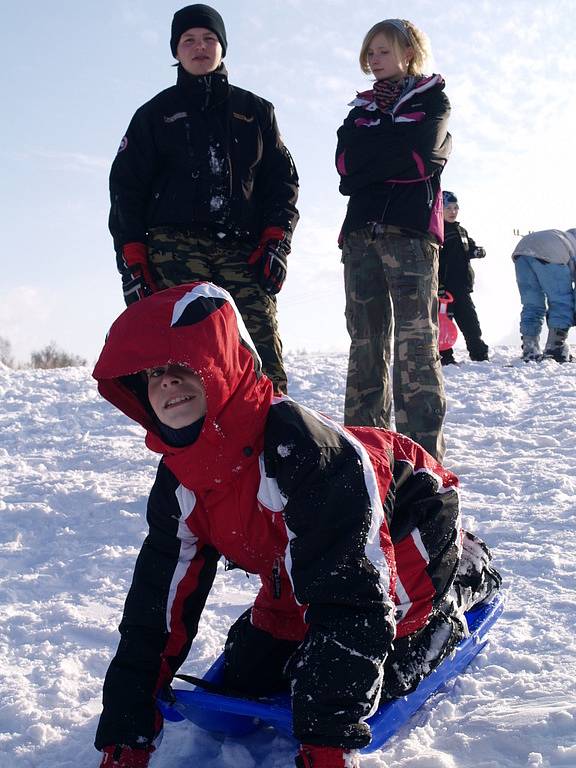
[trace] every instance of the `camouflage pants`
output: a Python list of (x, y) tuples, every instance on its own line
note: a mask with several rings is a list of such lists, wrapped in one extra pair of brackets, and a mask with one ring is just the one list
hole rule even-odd
[(344, 242), (343, 251), (347, 327), (351, 340), (345, 401), (345, 424), (375, 426), (390, 428), (391, 418), (390, 370), (392, 329), (394, 329), (394, 359), (392, 383), (396, 430), (415, 440), (437, 459), (442, 460), (445, 448), (443, 430), (446, 403), (438, 348), (437, 305), (437, 283), (438, 249), (424, 239), (412, 238), (397, 234), (377, 233), (372, 225), (347, 235)]
[(259, 284), (254, 267), (248, 264), (247, 260), (254, 247), (253, 243), (237, 240), (227, 236), (221, 239), (216, 234), (206, 230), (177, 229), (172, 227), (158, 227), (150, 231), (148, 239), (148, 254), (152, 275), (160, 289), (199, 280), (207, 280), (229, 291), (235, 302), (262, 360), (263, 371), (272, 381), (276, 391), (287, 392), (287, 379), (282, 360), (282, 345), (278, 329), (276, 298), (264, 292)]

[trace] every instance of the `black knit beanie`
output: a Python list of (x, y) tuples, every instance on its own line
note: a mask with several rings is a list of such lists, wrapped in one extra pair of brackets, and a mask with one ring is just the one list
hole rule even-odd
[(226, 55), (227, 45), (226, 31), (222, 17), (217, 11), (209, 6), (202, 4), (194, 4), (183, 8), (176, 12), (172, 20), (170, 45), (173, 56), (176, 57), (177, 48), (181, 35), (189, 29), (199, 27), (209, 29), (215, 33), (222, 47), (222, 59)]

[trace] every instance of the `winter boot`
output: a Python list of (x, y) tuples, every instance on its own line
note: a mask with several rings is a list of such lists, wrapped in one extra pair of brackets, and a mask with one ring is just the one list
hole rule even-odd
[(468, 636), (468, 628), (465, 616), (466, 612), (491, 602), (500, 590), (502, 583), (502, 578), (499, 572), (491, 565), (492, 555), (487, 545), (481, 539), (467, 531), (462, 530), (462, 548), (460, 560), (453, 584), (442, 600), (437, 612), (461, 624), (464, 630), (464, 636)]
[(489, 349), (485, 342), (480, 338), (474, 345), (475, 346), (469, 348), (469, 356), (472, 361), (488, 361), (489, 359), (488, 355)]
[(446, 598), (446, 604), (442, 606), (446, 612), (451, 613), (448, 605), (452, 599), (455, 604), (457, 614), (461, 615), (465, 612), (477, 606), (489, 603), (501, 589), (502, 578), (498, 571), (491, 565), (492, 555), (487, 545), (478, 537), (468, 531), (462, 530), (462, 554), (454, 582)]
[(524, 335), (521, 337), (522, 343), (522, 360), (526, 362), (533, 361), (539, 362), (542, 358), (539, 342), (539, 336), (532, 336)]
[(148, 768), (150, 757), (155, 748), (154, 746), (147, 746), (143, 748), (134, 748), (124, 745), (106, 746), (102, 751), (104, 755), (99, 768)]
[(567, 342), (567, 338), (569, 329), (565, 329), (549, 328), (548, 336), (544, 352), (544, 358), (553, 359), (559, 363), (570, 362), (571, 356)]
[(359, 758), (359, 754), (357, 750), (348, 750), (337, 747), (328, 747), (302, 744), (300, 748), (295, 760), (296, 768), (360, 768)]
[(442, 366), (453, 365), (459, 365), (454, 357), (453, 350), (451, 347), (450, 349), (444, 350), (440, 352), (441, 362)]
[(381, 701), (391, 700), (407, 695), (415, 690), (423, 679), (429, 675), (452, 651), (455, 647), (467, 634), (467, 625), (463, 615), (457, 611), (452, 600), (449, 605), (452, 616), (439, 609), (433, 612), (427, 624), (421, 629), (411, 634), (395, 640), (393, 649), (385, 662)]

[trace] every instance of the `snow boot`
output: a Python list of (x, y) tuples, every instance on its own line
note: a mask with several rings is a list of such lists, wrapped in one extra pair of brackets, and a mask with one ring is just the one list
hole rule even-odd
[(451, 365), (459, 365), (454, 357), (453, 350), (452, 348), (446, 350), (440, 351), (440, 355), (441, 361), (442, 366)]
[(521, 336), (522, 344), (522, 360), (526, 362), (533, 361), (539, 362), (542, 358), (539, 342), (539, 336), (532, 336), (525, 335)]
[(401, 638), (397, 638), (384, 666), (384, 672), (381, 701), (391, 700), (408, 695), (416, 689), (421, 681), (431, 673), (452, 651), (455, 647), (467, 634), (467, 627), (463, 614), (457, 612), (453, 601), (448, 605), (453, 614), (449, 615), (442, 610), (437, 610), (432, 613), (427, 624), (423, 628)]
[(560, 363), (570, 362), (572, 360), (567, 342), (567, 338), (569, 329), (549, 328), (548, 336), (544, 352), (544, 358), (548, 359), (552, 359)]
[(303, 744), (300, 748), (295, 760), (297, 768), (360, 768), (359, 758), (359, 754), (357, 750), (348, 750), (337, 747), (327, 747)]
[(442, 607), (445, 612), (452, 613), (449, 604), (453, 602), (456, 614), (461, 615), (475, 607), (489, 603), (501, 589), (502, 578), (499, 572), (491, 565), (492, 555), (487, 545), (478, 537), (468, 531), (462, 530), (462, 552), (455, 579)]
[(104, 755), (99, 768), (148, 768), (149, 763), (152, 752), (155, 751), (155, 747), (150, 745), (143, 748), (134, 748), (124, 745), (106, 746), (102, 751)]
[(488, 355), (489, 349), (486, 343), (480, 339), (473, 346), (468, 349), (470, 359), (473, 361), (488, 361), (489, 359)]

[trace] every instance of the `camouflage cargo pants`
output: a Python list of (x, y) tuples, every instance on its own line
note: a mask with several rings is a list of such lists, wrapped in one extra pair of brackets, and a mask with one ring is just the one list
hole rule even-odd
[(347, 327), (351, 340), (345, 401), (345, 424), (375, 426), (390, 428), (391, 419), (390, 368), (392, 331), (394, 331), (394, 359), (392, 384), (396, 429), (419, 443), (438, 460), (442, 460), (445, 448), (443, 430), (446, 402), (438, 347), (437, 306), (437, 285), (438, 249), (426, 240), (398, 234), (377, 233), (372, 225), (347, 235), (343, 248)]
[(148, 253), (152, 274), (160, 289), (198, 280), (206, 280), (226, 289), (233, 297), (262, 361), (263, 371), (272, 381), (276, 390), (287, 393), (287, 379), (282, 360), (282, 346), (278, 328), (276, 298), (264, 292), (259, 285), (255, 269), (246, 262), (255, 244), (229, 237), (219, 238), (215, 231), (196, 229), (178, 229), (171, 227), (158, 227), (150, 231), (148, 241)]

